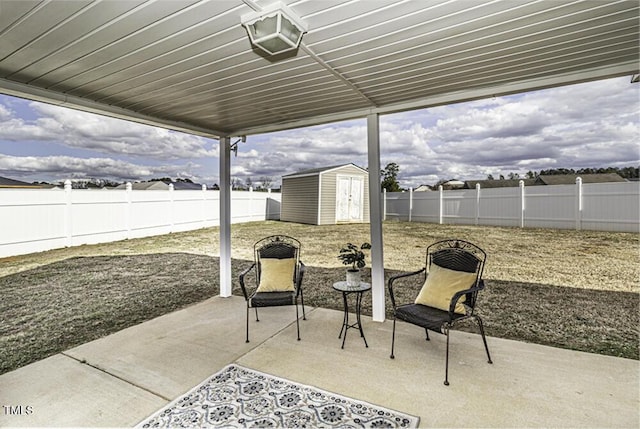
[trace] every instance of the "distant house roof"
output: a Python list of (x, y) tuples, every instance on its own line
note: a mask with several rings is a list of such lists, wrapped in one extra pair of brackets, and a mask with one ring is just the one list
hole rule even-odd
[(297, 177), (318, 175), (322, 173), (344, 167), (351, 166), (356, 167), (364, 172), (368, 171), (352, 163), (347, 163), (349, 164), (344, 164), (325, 167), (318, 168), (299, 171), (298, 172), (282, 176), (282, 178), (288, 178)]
[(537, 177), (536, 182), (537, 184), (552, 185), (571, 184), (575, 184), (577, 177), (581, 177), (583, 183), (595, 183), (618, 182), (625, 182), (626, 180), (616, 173), (609, 173), (605, 174), (577, 174), (555, 175), (541, 175)]
[(432, 188), (428, 185), (420, 185), (414, 189), (414, 192), (421, 192), (428, 191), (432, 191)]
[(453, 179), (455, 180), (450, 180), (441, 184), (442, 188), (445, 190), (462, 189), (464, 186), (464, 182), (457, 180)]
[[(151, 182), (138, 182), (132, 183), (132, 190), (168, 190), (169, 186), (165, 183), (161, 181), (153, 181)], [(114, 189), (126, 189), (126, 184), (121, 184)]]
[(202, 185), (197, 183), (178, 181), (172, 183), (174, 187), (175, 190), (202, 190)]
[(471, 180), (465, 181), (464, 186), (465, 189), (476, 189), (476, 184), (480, 184), (481, 189), (495, 188), (512, 187), (518, 187), (521, 180), (523, 181), (525, 186), (531, 186), (536, 184), (536, 179), (505, 179), (503, 180)]
[[(169, 184), (165, 182), (161, 181), (149, 181), (147, 182), (140, 182), (132, 183), (132, 190), (169, 190)], [(173, 187), (174, 185), (174, 190), (201, 190), (203, 185), (195, 183), (178, 181), (179, 182), (172, 182)], [(121, 184), (114, 189), (126, 189), (126, 184)]]
[(42, 188), (46, 186), (38, 184), (33, 184), (21, 181), (0, 176), (0, 188)]

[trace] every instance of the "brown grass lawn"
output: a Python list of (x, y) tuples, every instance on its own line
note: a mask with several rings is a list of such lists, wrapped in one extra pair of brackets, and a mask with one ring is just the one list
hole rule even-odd
[[(488, 253), (484, 277), (488, 288), (480, 294), (478, 311), (484, 318), (488, 335), (639, 360), (639, 331), (640, 273), (639, 240), (637, 234), (541, 229), (525, 229), (388, 222), (383, 225), (384, 238), (385, 276), (418, 269), (424, 265), (426, 247), (435, 241), (448, 238), (462, 238), (476, 243)], [(203, 300), (218, 294), (218, 227), (196, 231), (95, 245), (74, 247), (27, 255), (0, 259), (0, 374), (56, 353)], [(332, 291), (331, 284), (344, 278), (344, 268), (335, 256), (347, 240), (358, 244), (369, 240), (369, 225), (314, 226), (271, 221), (232, 225), (232, 250), (234, 277), (251, 263), (253, 243), (268, 234), (289, 234), (303, 242), (302, 258), (307, 266), (304, 283), (306, 305), (341, 309), (340, 296)], [(404, 283), (400, 290), (400, 301), (413, 300), (421, 285)], [(368, 294), (364, 304), (365, 313), (371, 314)], [(233, 294), (241, 294), (236, 279)], [(386, 302), (389, 316), (391, 304)]]

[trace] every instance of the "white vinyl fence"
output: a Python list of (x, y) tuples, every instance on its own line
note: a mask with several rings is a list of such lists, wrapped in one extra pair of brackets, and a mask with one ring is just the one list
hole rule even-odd
[[(64, 189), (0, 189), (0, 258), (65, 247), (114, 241), (191, 230), (219, 225), (219, 191), (209, 190), (140, 190), (72, 190), (70, 184)], [(460, 224), (595, 230), (627, 232), (640, 232), (640, 188), (637, 182), (618, 183), (582, 184), (579, 179), (575, 185), (536, 186), (513, 188), (503, 188), (425, 192), (384, 193), (385, 219), (446, 224)], [(232, 191), (231, 196), (231, 223), (279, 219), (281, 194), (249, 191)]]
[[(174, 191), (172, 187), (168, 190), (146, 190), (132, 191), (129, 186), (126, 190), (72, 190), (69, 182), (64, 189), (0, 189), (0, 257), (5, 257), (85, 244), (91, 244), (191, 230), (219, 225), (219, 191), (209, 190), (186, 190)], [(236, 223), (275, 219), (279, 219), (281, 194), (268, 192), (231, 191), (231, 222)]]
[(385, 193), (384, 201), (385, 219), (446, 224), (488, 225), (514, 227), (530, 227), (627, 232), (640, 232), (640, 187), (638, 182), (626, 182), (585, 184), (578, 178), (575, 185), (524, 186), (520, 181), (520, 187), (482, 189), (478, 188), (471, 190), (452, 190), (432, 192), (405, 192)]

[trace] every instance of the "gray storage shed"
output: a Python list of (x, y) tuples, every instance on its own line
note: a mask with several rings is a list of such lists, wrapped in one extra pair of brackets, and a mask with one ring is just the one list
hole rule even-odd
[(369, 223), (369, 201), (368, 172), (364, 169), (353, 164), (346, 164), (296, 172), (282, 177), (281, 220), (300, 223), (321, 225), (343, 223)]

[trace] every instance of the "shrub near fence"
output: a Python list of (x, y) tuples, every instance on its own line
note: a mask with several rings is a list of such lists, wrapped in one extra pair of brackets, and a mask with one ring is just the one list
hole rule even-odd
[(627, 232), (640, 232), (640, 188), (638, 182), (583, 184), (580, 179), (575, 185), (550, 185), (525, 187), (522, 181), (520, 187), (462, 190), (441, 190), (434, 192), (406, 192), (384, 193), (385, 219), (446, 224), (482, 225), (516, 227), (530, 227)]
[[(70, 183), (63, 189), (0, 189), (0, 257), (5, 257), (85, 244), (93, 244), (191, 230), (219, 225), (219, 191), (211, 190), (154, 190), (134, 191), (129, 187), (125, 190), (72, 190)], [(231, 223), (279, 219), (281, 198), (280, 193), (243, 191), (232, 191), (231, 196)]]

